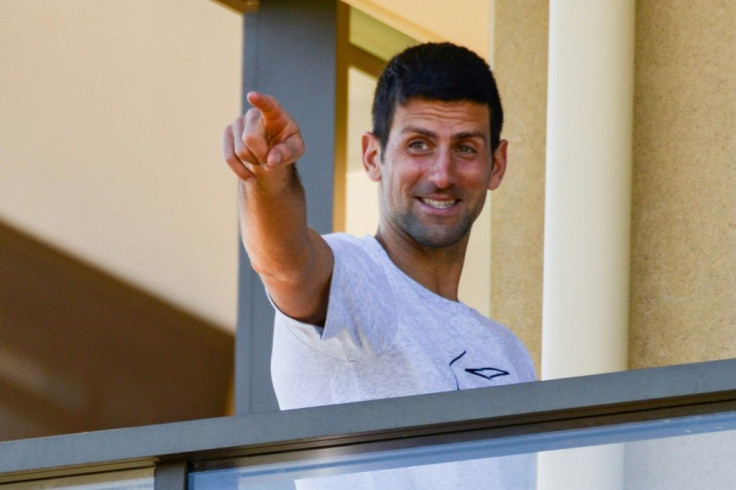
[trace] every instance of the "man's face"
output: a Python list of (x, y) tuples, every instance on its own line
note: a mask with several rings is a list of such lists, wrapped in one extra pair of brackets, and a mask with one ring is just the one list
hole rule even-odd
[(381, 181), (381, 234), (411, 240), (423, 246), (434, 248), (447, 247), (466, 242), (473, 222), (482, 210), (487, 190), (495, 189), (500, 183), (505, 170), (506, 142), (502, 142), (494, 153), (491, 149), (489, 111), (485, 104), (466, 101), (442, 101), (414, 98), (397, 108), (383, 153), (378, 140), (371, 134), (365, 134), (363, 142), (364, 164), (372, 180)]

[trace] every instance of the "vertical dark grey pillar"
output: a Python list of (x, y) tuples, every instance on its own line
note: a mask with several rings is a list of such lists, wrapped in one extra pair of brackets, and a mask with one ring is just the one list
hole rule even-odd
[[(256, 13), (245, 14), (244, 61), (244, 93), (255, 90), (275, 96), (283, 106), (298, 122), (306, 143), (306, 152), (298, 167), (306, 193), (309, 225), (322, 234), (332, 230), (334, 144), (335, 126), (336, 36), (337, 0), (262, 0)], [(261, 281), (253, 272), (241, 244), (239, 282), (239, 309), (237, 330), (235, 410), (238, 415), (279, 410), (271, 384), (270, 369), (273, 311), (265, 295)]]
[(188, 471), (186, 462), (182, 461), (174, 461), (176, 462), (160, 463), (155, 467), (154, 486), (154, 490), (187, 490), (187, 485)]

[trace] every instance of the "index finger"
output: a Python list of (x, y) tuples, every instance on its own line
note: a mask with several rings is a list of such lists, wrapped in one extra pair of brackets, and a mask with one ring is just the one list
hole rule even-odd
[(288, 119), (287, 113), (273, 97), (257, 92), (253, 91), (246, 94), (247, 101), (261, 112), (262, 118), (266, 123), (279, 120), (280, 119)]

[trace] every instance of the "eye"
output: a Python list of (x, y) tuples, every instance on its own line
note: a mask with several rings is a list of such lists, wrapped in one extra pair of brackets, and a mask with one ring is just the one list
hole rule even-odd
[(456, 151), (460, 153), (467, 154), (472, 154), (476, 153), (476, 150), (474, 146), (468, 145), (462, 144), (464, 145), (459, 145), (456, 147)]
[(426, 150), (430, 147), (428, 145), (425, 141), (421, 140), (413, 140), (408, 143), (408, 148), (412, 150)]

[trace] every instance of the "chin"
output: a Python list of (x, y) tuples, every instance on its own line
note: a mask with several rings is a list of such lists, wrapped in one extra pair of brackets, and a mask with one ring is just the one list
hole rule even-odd
[(468, 234), (469, 229), (453, 230), (444, 229), (435, 231), (423, 229), (424, 230), (408, 230), (409, 234), (416, 242), (425, 247), (438, 249), (451, 247), (463, 242)]
[(452, 223), (441, 224), (435, 223), (425, 223), (420, 220), (418, 216), (408, 213), (404, 214), (394, 215), (392, 221), (398, 230), (409, 237), (418, 244), (427, 248), (440, 249), (454, 246), (459, 244), (466, 240), (470, 232), (475, 217), (468, 215)]

